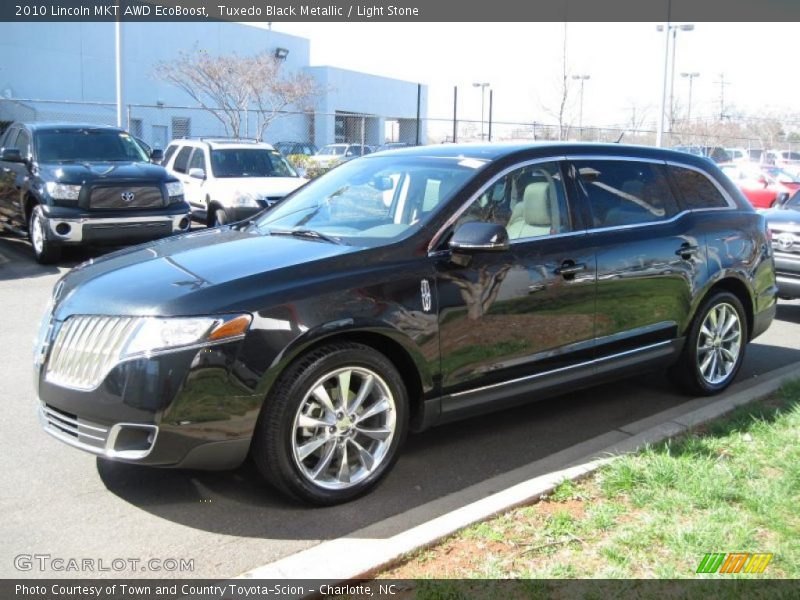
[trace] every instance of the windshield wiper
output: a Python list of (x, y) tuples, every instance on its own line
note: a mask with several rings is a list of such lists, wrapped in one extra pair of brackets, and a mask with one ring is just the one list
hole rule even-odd
[(344, 244), (339, 238), (332, 237), (314, 230), (306, 229), (301, 229), (283, 230), (273, 229), (268, 232), (272, 235), (282, 235), (299, 237), (324, 241), (335, 244)]

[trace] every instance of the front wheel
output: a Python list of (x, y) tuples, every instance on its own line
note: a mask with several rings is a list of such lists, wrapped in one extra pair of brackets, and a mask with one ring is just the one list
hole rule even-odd
[(53, 244), (47, 237), (46, 232), (47, 223), (41, 205), (36, 205), (32, 211), (28, 223), (28, 230), (29, 236), (37, 262), (41, 264), (51, 264), (58, 261), (61, 256), (61, 247)]
[(368, 491), (385, 475), (393, 464), (406, 434), (408, 421), (408, 396), (399, 372), (385, 356), (368, 346), (349, 342), (330, 344), (313, 351), (296, 361), (280, 378), (262, 410), (253, 440), (253, 457), (261, 473), (277, 488), (295, 497), (318, 505), (331, 505), (352, 499)]
[(682, 355), (678, 362), (671, 370), (671, 375), (687, 392), (698, 395), (712, 395), (725, 389), (732, 383), (743, 361), (748, 334), (744, 308), (740, 300), (734, 295), (728, 292), (717, 292), (707, 299), (699, 309), (690, 329)]

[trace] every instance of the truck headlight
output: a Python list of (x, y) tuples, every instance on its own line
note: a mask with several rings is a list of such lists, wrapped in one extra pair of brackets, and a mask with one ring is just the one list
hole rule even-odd
[(53, 199), (60, 200), (78, 200), (82, 185), (65, 184), (54, 182), (46, 182), (46, 189), (48, 193)]
[(227, 316), (178, 318), (167, 318), (149, 317), (143, 318), (131, 335), (121, 352), (120, 359), (126, 359), (139, 356), (146, 356), (166, 351), (231, 340), (242, 337), (250, 326), (252, 318), (249, 314)]
[(180, 181), (176, 181), (172, 182), (168, 182), (166, 185), (167, 195), (171, 197), (180, 196), (184, 194), (184, 190), (183, 185)]
[(236, 192), (233, 196), (232, 206), (240, 208), (257, 208), (260, 206), (258, 200), (256, 196), (250, 193), (244, 192)]

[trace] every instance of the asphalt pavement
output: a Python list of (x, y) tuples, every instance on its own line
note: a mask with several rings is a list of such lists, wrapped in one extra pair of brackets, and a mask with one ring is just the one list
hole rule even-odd
[[(108, 462), (61, 444), (41, 431), (36, 415), (32, 379), (32, 344), (39, 320), (55, 280), (70, 267), (97, 253), (85, 250), (69, 252), (59, 268), (37, 266), (26, 242), (0, 235), (0, 305), (4, 311), (0, 335), (0, 370), (6, 416), (0, 425), (0, 467), (2, 471), (0, 539), (0, 577), (183, 577), (228, 578), (335, 537), (389, 537), (457, 507), (452, 503), (476, 500), (458, 492), (601, 435), (611, 442), (624, 426), (691, 400), (677, 393), (663, 376), (651, 374), (560, 396), (546, 401), (440, 427), (410, 437), (394, 470), (375, 491), (363, 498), (340, 507), (310, 508), (290, 502), (262, 482), (251, 463), (231, 472), (205, 472), (147, 468)], [(800, 302), (781, 302), (772, 328), (750, 345), (739, 378), (740, 383), (800, 360)], [(15, 568), (15, 556), (48, 555), (52, 558), (90, 560), (96, 571), (41, 571), (34, 560), (32, 570), (20, 571)], [(193, 572), (145, 570), (142, 562), (132, 571), (130, 559), (193, 560)]]

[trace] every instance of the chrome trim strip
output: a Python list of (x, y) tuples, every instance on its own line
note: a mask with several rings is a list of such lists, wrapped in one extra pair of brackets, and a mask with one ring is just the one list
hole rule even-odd
[(434, 235), (428, 245), (427, 252), (430, 254), (438, 244), (443, 234), (466, 210), (470, 205), (492, 185), (509, 173), (513, 171), (530, 165), (551, 162), (560, 162), (566, 160), (563, 155), (542, 158), (530, 159), (515, 164), (502, 170), (486, 182), (462, 204), (440, 228)]
[(620, 156), (600, 154), (590, 155), (589, 154), (581, 155), (572, 154), (566, 156), (565, 159), (569, 161), (592, 160), (600, 160), (604, 161), (608, 160), (632, 162), (641, 162), (664, 165), (666, 161), (663, 159), (657, 159), (646, 157)]
[(607, 361), (613, 359), (657, 348), (671, 344), (673, 340), (668, 340), (638, 348), (591, 360), (534, 374), (480, 387), (453, 393), (446, 395), (452, 398), (468, 394), (476, 393), (487, 390), (523, 382), (566, 371), (582, 367), (589, 366)]

